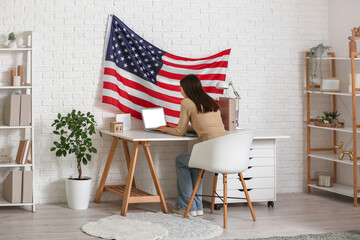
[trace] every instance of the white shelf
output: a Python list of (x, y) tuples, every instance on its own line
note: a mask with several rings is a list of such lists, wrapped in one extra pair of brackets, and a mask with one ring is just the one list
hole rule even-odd
[(19, 164), (15, 163), (11, 162), (13, 163), (0, 163), (0, 168), (11, 167), (30, 167), (32, 166), (31, 162), (30, 164)]
[[(354, 193), (353, 186), (342, 184), (335, 183), (332, 187), (322, 187), (318, 186), (315, 184), (308, 184), (309, 187), (311, 187), (322, 190), (335, 193), (337, 194), (344, 195), (350, 197), (354, 197)], [(358, 193), (357, 195), (358, 199), (360, 197), (360, 193)]]
[(11, 89), (9, 90), (14, 89), (30, 89), (33, 87), (31, 86), (0, 86), (0, 89)]
[(30, 47), (24, 47), (12, 48), (0, 47), (0, 51), (30, 51), (33, 49)]
[[(351, 58), (349, 57), (324, 57), (322, 58), (321, 59), (324, 60), (346, 60), (351, 61)], [(355, 62), (356, 61), (360, 60), (360, 58), (354, 58)], [(321, 58), (316, 57), (318, 58), (314, 58), (317, 59), (319, 59)], [(309, 57), (306, 58), (309, 59)]]
[[(307, 93), (314, 94), (329, 95), (345, 96), (352, 96), (352, 93), (346, 92), (329, 92), (317, 91), (309, 90), (311, 91), (307, 91)], [(356, 93), (355, 96), (360, 96), (360, 93)]]
[[(308, 125), (308, 127), (321, 129), (328, 130), (343, 132), (353, 133), (353, 129), (352, 127), (336, 128), (328, 127), (324, 127), (316, 126), (312, 124)], [(360, 133), (360, 129), (357, 129), (356, 133)]]
[[(309, 156), (313, 158), (325, 160), (339, 163), (343, 164), (347, 164), (352, 166), (353, 165), (353, 161), (349, 159), (348, 155), (344, 156), (343, 160), (339, 160), (337, 154), (335, 154), (328, 152), (319, 152), (315, 153), (312, 153), (307, 156)], [(357, 165), (360, 166), (360, 161), (357, 161)]]
[(31, 206), (34, 204), (32, 203), (11, 203), (1, 197), (0, 198), (0, 206)]
[(31, 126), (12, 126), (0, 125), (0, 129), (29, 129), (27, 128), (31, 129), (33, 127)]

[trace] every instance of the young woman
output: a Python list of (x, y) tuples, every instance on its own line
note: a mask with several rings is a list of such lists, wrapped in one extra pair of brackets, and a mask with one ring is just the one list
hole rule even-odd
[[(171, 125), (161, 126), (157, 128), (160, 131), (179, 136), (185, 135), (187, 131), (195, 131), (198, 135), (202, 142), (214, 138), (228, 134), (227, 133), (224, 128), (218, 104), (203, 90), (200, 80), (196, 75), (190, 74), (181, 79), (180, 83), (181, 93), (184, 97), (181, 103), (180, 116), (178, 126)], [(184, 153), (176, 158), (177, 187), (178, 195), (178, 199), (172, 212), (183, 215), (184, 214), (191, 196), (192, 192), (200, 171), (200, 169), (187, 167), (188, 165), (191, 153)], [(202, 199), (201, 196), (195, 196), (194, 202), (192, 204), (189, 214), (192, 216), (203, 215)], [(197, 191), (197, 195), (202, 195), (202, 181)], [(189, 121), (191, 122), (191, 126), (188, 125)]]

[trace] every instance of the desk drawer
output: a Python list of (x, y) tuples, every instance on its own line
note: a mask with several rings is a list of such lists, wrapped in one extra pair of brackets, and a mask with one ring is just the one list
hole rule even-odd
[(269, 139), (255, 140), (257, 139), (253, 140), (253, 142), (251, 146), (251, 148), (275, 148), (275, 140), (271, 139)]
[(275, 159), (274, 157), (264, 158), (258, 158), (250, 157), (249, 162), (249, 166), (274, 166), (275, 164)]
[[(272, 177), (268, 177), (266, 178), (255, 178), (245, 179), (245, 183), (247, 188), (249, 189), (266, 188), (274, 188), (275, 184), (275, 179)], [(235, 189), (243, 189), (241, 182), (239, 178), (234, 178), (232, 179), (228, 179), (227, 183), (228, 189), (228, 190)], [(222, 177), (219, 176), (217, 183), (217, 189), (222, 190), (223, 188), (223, 181)]]
[[(259, 177), (274, 177), (275, 173), (274, 168), (274, 166), (263, 166), (259, 167), (255, 166), (257, 167), (248, 167), (250, 168), (243, 172), (243, 176), (244, 178)], [(235, 174), (230, 174), (233, 175), (237, 175)]]
[(256, 149), (258, 148), (253, 148), (250, 152), (250, 157), (273, 157), (275, 156), (275, 152), (274, 148), (266, 149), (267, 148), (262, 149), (260, 148)]
[[(275, 199), (275, 190), (274, 188), (271, 188), (267, 189), (248, 189), (249, 196), (251, 201), (253, 202), (258, 201), (270, 201)], [(229, 197), (246, 198), (244, 193), (243, 191), (235, 190), (228, 190), (227, 192), (227, 196)], [(235, 202), (246, 202), (246, 199), (234, 199), (228, 198), (228, 203)], [(217, 191), (217, 193), (221, 196), (223, 196), (223, 191)], [(222, 203), (220, 199), (216, 199), (214, 203)]]

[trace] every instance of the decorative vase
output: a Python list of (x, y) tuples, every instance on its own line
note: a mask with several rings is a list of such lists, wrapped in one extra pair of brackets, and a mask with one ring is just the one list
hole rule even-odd
[(88, 208), (90, 198), (91, 184), (91, 178), (87, 177), (84, 178), (86, 179), (80, 179), (82, 180), (71, 178), (66, 179), (66, 192), (68, 207), (72, 209), (79, 210), (84, 210)]
[(17, 46), (17, 45), (16, 41), (11, 41), (8, 43), (8, 47), (11, 48), (16, 48)]

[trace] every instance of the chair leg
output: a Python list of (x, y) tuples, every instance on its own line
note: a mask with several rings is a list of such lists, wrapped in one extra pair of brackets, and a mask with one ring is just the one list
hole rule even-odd
[(214, 177), (213, 186), (212, 198), (211, 207), (211, 212), (212, 214), (214, 210), (216, 190), (217, 185), (218, 173), (215, 173)]
[(225, 229), (227, 226), (227, 174), (223, 174), (223, 194), (224, 192), (223, 197), (223, 206), (224, 227)]
[(189, 212), (194, 199), (195, 195), (200, 184), (201, 179), (203, 178), (204, 171), (202, 168), (199, 174), (198, 178), (195, 185), (190, 199), (186, 210), (184, 216), (184, 218), (187, 218)]
[(244, 179), (242, 175), (242, 173), (239, 173), (240, 178), (243, 188), (247, 201), (248, 204), (250, 209), (253, 220), (254, 221), (256, 221), (256, 219), (252, 205), (251, 200), (250, 200), (248, 192), (246, 186)]

